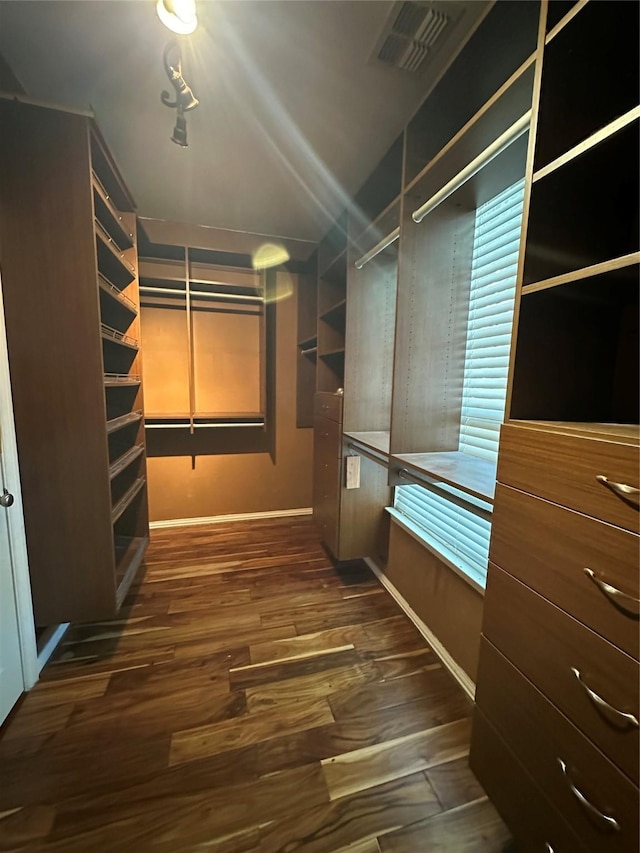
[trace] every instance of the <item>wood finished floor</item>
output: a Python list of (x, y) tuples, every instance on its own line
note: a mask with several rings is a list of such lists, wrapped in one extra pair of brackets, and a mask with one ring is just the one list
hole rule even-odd
[(116, 621), (72, 627), (36, 685), (0, 733), (0, 850), (81, 853), (152, 851), (159, 853), (271, 853), (302, 850), (311, 853), (402, 853), (434, 851), (499, 853), (509, 841), (508, 833), (467, 766), (471, 704), (400, 609), (362, 562), (336, 571), (325, 555), (308, 517), (155, 531), (142, 575), (132, 588)]

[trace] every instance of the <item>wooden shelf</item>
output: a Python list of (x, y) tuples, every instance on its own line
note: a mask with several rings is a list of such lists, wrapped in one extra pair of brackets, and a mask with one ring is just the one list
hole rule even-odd
[(303, 350), (310, 348), (317, 347), (317, 334), (298, 342), (298, 347)]
[[(521, 291), (523, 296), (543, 290), (586, 279), (606, 273), (613, 273), (618, 270), (623, 271), (638, 264), (640, 260), (640, 251), (584, 268), (578, 269), (562, 275), (523, 286)], [(621, 273), (615, 278), (622, 278)]]
[(320, 319), (336, 327), (343, 328), (346, 314), (346, 298), (339, 301), (326, 310), (320, 315)]
[(141, 411), (133, 411), (113, 419), (106, 421), (106, 430), (108, 435), (114, 432), (137, 422), (141, 420), (143, 416)]
[(132, 484), (114, 506), (111, 515), (113, 523), (117, 522), (135, 498), (140, 492), (144, 486), (146, 481), (146, 477), (138, 477)]
[(319, 278), (327, 282), (333, 282), (344, 283), (346, 274), (346, 266), (347, 250), (346, 246), (332, 258), (331, 258), (323, 270), (319, 270)]
[(493, 504), (496, 480), (496, 464), (491, 461), (471, 456), (459, 451), (445, 452), (394, 454), (391, 459), (408, 469), (438, 482), (443, 482), (484, 501)]
[[(576, 12), (576, 8), (578, 4), (575, 0), (555, 0), (548, 4), (546, 22), (546, 44), (560, 32)], [(579, 0), (580, 7), (584, 6), (586, 0)]]
[(301, 349), (299, 354), (305, 357), (311, 358), (315, 360), (317, 356), (318, 350), (317, 346), (313, 347), (306, 349)]
[(389, 456), (390, 440), (390, 433), (387, 431), (364, 431), (362, 432), (353, 431), (344, 433), (345, 439), (350, 439), (383, 455)]
[(96, 218), (104, 230), (113, 240), (120, 251), (131, 248), (134, 244), (134, 236), (128, 229), (121, 214), (116, 209), (109, 195), (100, 182), (99, 178), (93, 173), (94, 214)]
[(115, 343), (133, 350), (138, 351), (138, 341), (122, 332), (103, 323), (101, 325), (101, 337), (105, 340), (111, 343)]
[(103, 230), (97, 222), (95, 229), (96, 247), (98, 262), (98, 270), (106, 280), (112, 284), (119, 290), (123, 290), (135, 279), (136, 271)]
[(134, 374), (119, 374), (113, 373), (111, 374), (105, 374), (104, 379), (105, 388), (121, 388), (135, 386), (139, 385), (141, 382), (141, 376)]
[(319, 353), (320, 358), (327, 359), (335, 359), (344, 358), (345, 348), (341, 347), (342, 348), (336, 348), (325, 352)]
[(119, 289), (100, 274), (98, 276), (98, 284), (100, 291), (112, 299), (120, 306), (130, 312), (133, 316), (137, 316), (138, 312), (135, 303), (131, 300)]
[(141, 456), (144, 452), (144, 446), (140, 444), (141, 445), (135, 445), (126, 451), (109, 466), (109, 479), (112, 480), (126, 469), (133, 461)]

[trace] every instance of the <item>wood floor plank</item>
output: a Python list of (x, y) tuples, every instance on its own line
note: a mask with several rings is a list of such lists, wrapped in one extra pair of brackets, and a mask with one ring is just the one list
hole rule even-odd
[(413, 823), (440, 811), (440, 806), (432, 789), (421, 773), (401, 780), (397, 780), (356, 795), (337, 800), (325, 806), (317, 806), (296, 817), (281, 821), (275, 821), (261, 833), (260, 853), (281, 853), (285, 850), (301, 849), (308, 853), (331, 853), (350, 844), (369, 840), (398, 827)]
[(231, 689), (245, 689), (276, 681), (282, 681), (305, 675), (315, 674), (333, 670), (339, 667), (356, 666), (360, 659), (355, 649), (346, 649), (339, 652), (318, 655), (292, 661), (278, 662), (269, 662), (262, 664), (251, 664), (229, 670)]
[(278, 737), (285, 732), (293, 732), (321, 727), (334, 721), (330, 707), (327, 700), (314, 700), (301, 702), (290, 708), (286, 716), (281, 715), (277, 709), (272, 712), (250, 715), (212, 725), (178, 731), (172, 736), (169, 760), (171, 766), (219, 753), (242, 746)]
[(469, 766), (468, 758), (464, 757), (426, 770), (427, 777), (435, 791), (444, 810), (455, 808), (483, 797), (484, 793), (482, 788)]
[(287, 713), (287, 709), (292, 703), (315, 698), (325, 698), (358, 685), (363, 685), (369, 682), (379, 680), (379, 674), (371, 662), (363, 662), (321, 671), (284, 680), (252, 687), (246, 689), (247, 705), (250, 714), (279, 707), (282, 713)]
[(467, 755), (469, 750), (470, 720), (466, 719), (446, 724), (369, 747), (332, 757), (321, 762), (331, 801), (406, 776)]
[(354, 643), (361, 630), (359, 626), (350, 626), (346, 628), (337, 628), (324, 631), (301, 635), (286, 639), (252, 644), (250, 648), (251, 662), (255, 664), (280, 661), (297, 660), (321, 654), (326, 654), (355, 648)]
[(494, 808), (487, 799), (483, 798), (469, 804), (442, 813), (381, 837), (379, 840), (382, 853), (415, 853), (415, 851), (424, 850), (430, 853), (502, 853), (505, 845), (510, 839), (509, 834)]

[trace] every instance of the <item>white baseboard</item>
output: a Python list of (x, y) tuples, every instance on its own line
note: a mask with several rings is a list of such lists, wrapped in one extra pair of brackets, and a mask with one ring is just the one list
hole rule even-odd
[(69, 627), (70, 623), (64, 623), (47, 628), (44, 638), (44, 641), (37, 655), (38, 671), (41, 672), (47, 662), (48, 662), (60, 641)]
[(365, 558), (366, 563), (422, 635), (442, 663), (452, 675), (473, 702), (475, 697), (475, 684), (465, 671), (461, 668), (424, 622), (419, 617), (400, 593), (384, 574), (377, 564), (371, 558)]
[(249, 520), (253, 520), (300, 516), (307, 516), (312, 514), (312, 508), (301, 508), (251, 513), (244, 513), (205, 517), (185, 518), (165, 520), (150, 522), (150, 529), (159, 529), (185, 526), (204, 525), (224, 523)]

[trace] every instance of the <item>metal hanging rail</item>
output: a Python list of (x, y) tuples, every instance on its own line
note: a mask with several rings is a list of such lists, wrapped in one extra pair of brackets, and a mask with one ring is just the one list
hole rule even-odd
[(488, 521), (492, 521), (492, 511), (479, 506), (476, 503), (454, 494), (441, 486), (438, 481), (432, 479), (425, 475), (420, 475), (405, 468), (400, 468), (397, 473), (399, 478), (408, 480), (429, 490), (464, 509), (468, 510), (474, 514)]
[(357, 260), (355, 262), (356, 269), (360, 270), (366, 264), (391, 245), (400, 237), (400, 228), (399, 226), (391, 232), (377, 243), (367, 252)]

